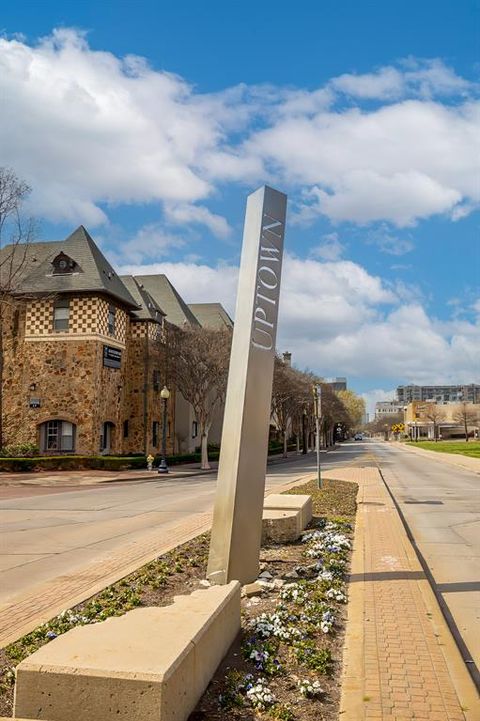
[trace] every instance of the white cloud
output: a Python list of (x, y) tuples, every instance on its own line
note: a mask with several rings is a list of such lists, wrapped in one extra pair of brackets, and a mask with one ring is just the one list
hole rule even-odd
[(404, 227), (441, 212), (459, 220), (474, 209), (480, 200), (478, 178), (479, 104), (472, 100), (478, 88), (437, 60), (420, 61), (411, 59), (396, 67), (388, 66), (362, 75), (344, 74), (311, 91), (300, 88), (238, 85), (213, 94), (202, 94), (177, 75), (152, 69), (144, 59), (93, 50), (82, 32), (62, 28), (32, 47), (22, 38), (0, 39), (0, 95), (2, 99), (2, 121), (0, 129), (0, 158), (33, 186), (32, 211), (49, 219), (85, 223), (92, 227), (107, 221), (111, 206), (124, 203), (156, 203), (165, 208), (170, 220), (203, 225), (221, 238), (229, 234), (227, 221), (207, 208), (209, 198), (224, 184), (272, 182), (284, 186), (294, 202), (304, 197), (300, 218), (314, 220), (322, 213), (334, 221), (353, 221), (361, 224), (384, 220)]
[(366, 410), (369, 415), (369, 421), (373, 421), (375, 414), (375, 404), (378, 402), (395, 400), (396, 394), (396, 389), (390, 389), (386, 390), (382, 389), (374, 389), (367, 391), (360, 394), (365, 401), (366, 406)]
[[(151, 223), (141, 227), (133, 237), (127, 241), (123, 242), (117, 242), (113, 248), (109, 248), (107, 252), (109, 258), (115, 263), (119, 264), (132, 263), (139, 264), (145, 261), (154, 261), (169, 255), (172, 250), (182, 248), (185, 244), (184, 238), (168, 233), (159, 225), (155, 223)], [(102, 244), (106, 245), (105, 239)]]
[(0, 90), (2, 97), (2, 127), (0, 138), (2, 162), (14, 166), (18, 174), (28, 178), (34, 188), (34, 201), (39, 211), (52, 218), (74, 220), (81, 214), (84, 223), (94, 224), (104, 220), (97, 203), (173, 201), (190, 202), (207, 197), (212, 188), (199, 169), (203, 154), (216, 147), (222, 136), (222, 131), (212, 113), (215, 103), (208, 104), (208, 97), (198, 98), (190, 87), (180, 77), (164, 72), (153, 71), (142, 59), (134, 57), (118, 58), (110, 53), (94, 51), (88, 45), (84, 36), (73, 30), (57, 30), (33, 48), (19, 41), (0, 39)]
[(468, 102), (458, 106), (445, 106), (435, 102), (408, 100), (365, 112), (355, 108), (342, 111), (321, 112), (312, 117), (294, 117), (281, 119), (273, 126), (257, 132), (247, 143), (249, 152), (261, 156), (286, 183), (311, 188), (304, 205), (312, 218), (323, 213), (335, 221), (352, 221), (363, 224), (378, 220), (386, 220), (401, 226), (413, 225), (418, 219), (436, 214), (458, 212), (457, 205), (466, 208), (465, 201), (475, 206), (480, 200), (480, 188), (478, 182), (479, 116), (480, 104)]
[(203, 206), (196, 206), (191, 204), (175, 205), (171, 205), (167, 204), (165, 209), (166, 217), (169, 222), (177, 225), (200, 224), (205, 226), (216, 236), (220, 238), (226, 238), (231, 234), (232, 230), (225, 218), (217, 214), (213, 213)]
[[(361, 377), (365, 379), (394, 378), (399, 383), (471, 382), (478, 379), (480, 350), (480, 304), (474, 303), (479, 315), (476, 322), (460, 321), (440, 322), (428, 316), (419, 299), (409, 291), (410, 300), (404, 300), (402, 288), (398, 284), (391, 288), (357, 264), (350, 261), (322, 262), (311, 259), (303, 260), (287, 255), (284, 260), (277, 346), (292, 351), (297, 366), (310, 368), (325, 376)], [(122, 273), (165, 273), (187, 302), (221, 302), (233, 317), (239, 269), (229, 264), (220, 264), (216, 267), (191, 262), (185, 263), (163, 263), (141, 266), (129, 264), (121, 268)]]
[(441, 95), (467, 94), (474, 86), (469, 82), (457, 75), (453, 70), (437, 59), (424, 61), (412, 59), (404, 63), (401, 70), (391, 66), (379, 68), (376, 72), (363, 74), (344, 74), (331, 80), (331, 87), (335, 90), (357, 98), (386, 100), (397, 99), (407, 96), (429, 97)]
[(345, 246), (340, 241), (338, 237), (338, 233), (331, 233), (324, 236), (321, 243), (318, 245), (313, 247), (310, 252), (313, 257), (316, 257), (322, 260), (331, 261), (339, 260), (345, 251)]
[(392, 234), (387, 225), (383, 223), (377, 228), (369, 232), (367, 236), (367, 243), (375, 245), (382, 251), (390, 255), (399, 256), (403, 255), (413, 250), (414, 244), (411, 238), (405, 237), (404, 238), (400, 237), (396, 234)]

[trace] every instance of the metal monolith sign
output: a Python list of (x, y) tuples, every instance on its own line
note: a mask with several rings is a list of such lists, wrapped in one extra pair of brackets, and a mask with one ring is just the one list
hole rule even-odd
[(271, 398), (287, 198), (285, 194), (266, 186), (249, 195), (247, 202), (235, 319), (222, 437), (212, 532), (207, 577), (212, 583), (223, 584), (236, 579), (246, 584), (258, 576), (262, 526), (262, 517), (271, 407)]

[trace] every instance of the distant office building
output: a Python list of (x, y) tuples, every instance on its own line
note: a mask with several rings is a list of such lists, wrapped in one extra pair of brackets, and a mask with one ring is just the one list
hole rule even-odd
[(404, 411), (404, 405), (395, 401), (383, 401), (381, 402), (376, 402), (375, 407), (375, 420), (385, 418), (387, 419), (395, 415), (402, 414)]
[(456, 385), (440, 385), (436, 386), (430, 385), (421, 385), (413, 385), (400, 386), (396, 388), (397, 400), (399, 404), (404, 405), (416, 401), (432, 401), (438, 403), (457, 403), (461, 402), (476, 403), (480, 401), (480, 384)]
[(334, 378), (323, 378), (323, 382), (331, 387), (335, 391), (347, 390), (347, 379), (344, 377), (338, 377)]

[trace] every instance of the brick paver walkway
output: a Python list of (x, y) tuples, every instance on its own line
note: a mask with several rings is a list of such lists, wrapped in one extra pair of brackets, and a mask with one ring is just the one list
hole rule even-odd
[[(106, 559), (57, 577), (53, 580), (38, 586), (31, 592), (0, 606), (0, 648), (4, 647), (52, 618), (63, 610), (70, 608), (104, 589), (108, 586), (136, 570), (148, 562), (190, 540), (202, 533), (210, 530), (213, 512), (193, 514), (172, 527), (153, 531), (146, 533), (138, 540), (113, 551)], [(310, 478), (310, 474), (295, 477), (292, 472), (292, 478), (281, 485), (267, 484), (267, 493), (284, 491), (294, 486), (305, 482)]]
[[(386, 721), (413, 719), (428, 721), (460, 721), (480, 719), (480, 709), (474, 709), (476, 695), (472, 683), (438, 607), (393, 503), (376, 468), (346, 468), (333, 474), (335, 479), (359, 482), (358, 509), (350, 588), (340, 719), (344, 721), (357, 721), (379, 719)], [(465, 714), (461, 706), (470, 708)]]
[(150, 561), (208, 530), (211, 525), (212, 513), (203, 513), (190, 516), (175, 527), (146, 534), (141, 540), (130, 544), (113, 553), (105, 560), (87, 566), (82, 570), (59, 576), (52, 581), (35, 588), (33, 592), (0, 607), (0, 649), (14, 641), (62, 611), (86, 599)]

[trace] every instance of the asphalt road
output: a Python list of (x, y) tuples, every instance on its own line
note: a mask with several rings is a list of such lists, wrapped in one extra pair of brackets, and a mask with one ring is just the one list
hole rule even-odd
[[(153, 475), (151, 480), (127, 481), (78, 488), (48, 489), (32, 486), (8, 487), (8, 496), (0, 501), (0, 605), (30, 591), (36, 586), (75, 569), (83, 568), (127, 544), (138, 541), (155, 528), (171, 529), (184, 519), (210, 511), (213, 506), (216, 478), (215, 472), (205, 475), (182, 477)], [(270, 464), (266, 479), (267, 489), (272, 489), (307, 473), (315, 473), (315, 454), (309, 454)], [(361, 444), (352, 444), (321, 456), (325, 467), (348, 464), (363, 455), (364, 448)]]

